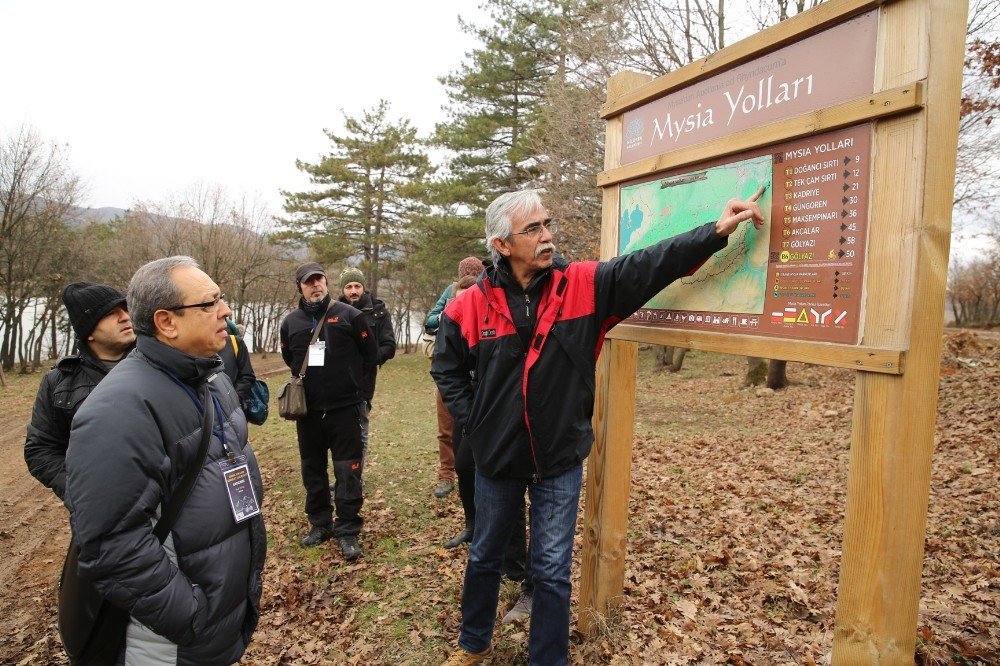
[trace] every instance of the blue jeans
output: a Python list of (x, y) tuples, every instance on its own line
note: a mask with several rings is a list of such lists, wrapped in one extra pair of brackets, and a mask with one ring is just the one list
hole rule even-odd
[(534, 587), (529, 638), (529, 663), (548, 666), (566, 664), (568, 657), (572, 549), (582, 480), (582, 464), (562, 474), (532, 483), (525, 479), (491, 479), (476, 473), (476, 524), (464, 581), (462, 604), (462, 624), (459, 646), (470, 652), (480, 652), (490, 647), (495, 624), (504, 555), (527, 487), (530, 500), (530, 564)]

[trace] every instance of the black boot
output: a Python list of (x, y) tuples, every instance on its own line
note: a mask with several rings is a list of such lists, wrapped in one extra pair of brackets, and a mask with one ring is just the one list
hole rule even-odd
[(463, 530), (456, 536), (449, 541), (445, 542), (444, 547), (447, 549), (453, 549), (464, 543), (471, 543), (473, 535), (474, 526), (468, 523)]
[(318, 526), (313, 526), (309, 534), (299, 542), (302, 547), (309, 547), (317, 545), (329, 539), (334, 535), (332, 525), (322, 526), (324, 525), (316, 525)]

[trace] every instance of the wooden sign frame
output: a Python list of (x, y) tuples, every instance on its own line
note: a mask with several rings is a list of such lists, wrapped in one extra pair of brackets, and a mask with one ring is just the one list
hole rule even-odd
[[(596, 439), (588, 465), (579, 625), (586, 635), (597, 626), (595, 615), (604, 615), (622, 599), (634, 416), (637, 344), (643, 342), (857, 369), (845, 526), (832, 653), (833, 664), (913, 664), (931, 467), (948, 261), (967, 8), (967, 0), (832, 0), (658, 79), (626, 71), (609, 79), (602, 115), (607, 121), (605, 169), (597, 178), (603, 192), (601, 260), (616, 256), (621, 182), (829, 130), (873, 122), (867, 262), (863, 295), (866, 311), (857, 346), (623, 324), (610, 331), (599, 361), (594, 421)], [(623, 165), (621, 160), (625, 112), (872, 10), (879, 12), (873, 93), (845, 102)]]

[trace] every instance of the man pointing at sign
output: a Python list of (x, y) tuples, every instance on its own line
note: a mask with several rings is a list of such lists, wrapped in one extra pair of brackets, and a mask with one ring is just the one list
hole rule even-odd
[(530, 498), (531, 570), (534, 581), (529, 648), (530, 664), (562, 664), (567, 663), (572, 547), (582, 481), (582, 464), (593, 444), (592, 418), (596, 360), (607, 331), (676, 279), (692, 273), (715, 252), (723, 248), (739, 223), (750, 220), (757, 229), (765, 222), (756, 201), (765, 190), (763, 185), (749, 200), (730, 199), (719, 219), (644, 249), (604, 262), (568, 262), (555, 255), (554, 234), (557, 227), (536, 189), (502, 194), (486, 210), (486, 241), (494, 261), (477, 283), (449, 305), (441, 317), (431, 372), (445, 402), (473, 452), (476, 466), (476, 525), (464, 582), (460, 645), (445, 664), (477, 664), (490, 655), (504, 551), (526, 488)]

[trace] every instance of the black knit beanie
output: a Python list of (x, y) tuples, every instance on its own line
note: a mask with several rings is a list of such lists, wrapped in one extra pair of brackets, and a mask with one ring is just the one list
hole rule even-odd
[(62, 298), (67, 310), (71, 324), (76, 334), (78, 341), (85, 342), (101, 319), (116, 307), (126, 305), (126, 296), (116, 289), (107, 285), (88, 282), (75, 282), (66, 286), (63, 291)]

